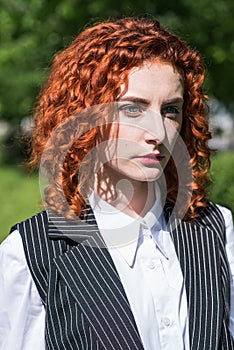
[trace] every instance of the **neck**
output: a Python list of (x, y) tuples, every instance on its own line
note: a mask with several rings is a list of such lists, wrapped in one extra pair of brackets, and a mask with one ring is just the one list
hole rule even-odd
[(155, 184), (154, 182), (139, 181), (128, 178), (121, 174), (117, 176), (106, 179), (102, 181), (96, 181), (95, 189), (98, 195), (107, 202), (119, 210), (123, 211), (126, 214), (135, 217), (144, 217), (146, 213), (150, 210), (156, 201)]

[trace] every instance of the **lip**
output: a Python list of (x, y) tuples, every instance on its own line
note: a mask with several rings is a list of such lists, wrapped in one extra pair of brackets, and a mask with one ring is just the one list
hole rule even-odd
[(160, 154), (161, 153), (154, 154), (156, 153), (150, 153), (142, 156), (136, 157), (139, 158), (142, 163), (147, 164), (153, 164), (160, 163), (165, 157)]

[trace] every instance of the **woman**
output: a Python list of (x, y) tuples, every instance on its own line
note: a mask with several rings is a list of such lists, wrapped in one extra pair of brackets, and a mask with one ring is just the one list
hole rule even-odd
[(233, 236), (230, 211), (210, 202), (206, 196), (209, 180), (210, 150), (207, 143), (210, 138), (207, 120), (207, 109), (203, 90), (204, 68), (200, 55), (181, 40), (161, 27), (155, 19), (125, 18), (120, 20), (101, 23), (84, 31), (64, 50), (55, 57), (49, 78), (40, 96), (35, 115), (35, 128), (32, 139), (32, 154), (30, 165), (39, 167), (41, 175), (46, 177), (45, 198), (46, 210), (15, 226), (1, 247), (1, 280), (2, 284), (0, 334), (3, 349), (195, 349), (234, 349), (233, 338), (234, 330), (231, 297), (233, 293)]

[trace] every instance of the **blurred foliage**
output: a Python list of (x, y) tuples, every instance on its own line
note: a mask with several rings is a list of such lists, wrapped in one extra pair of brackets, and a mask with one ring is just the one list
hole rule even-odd
[(214, 182), (211, 191), (211, 198), (213, 201), (225, 206), (231, 209), (234, 214), (234, 180), (233, 182), (234, 176), (234, 151), (227, 151), (225, 152), (221, 152), (214, 156), (212, 163), (211, 170), (210, 172)]
[(172, 0), (168, 1), (160, 0), (85, 0), (0, 0), (0, 38), (1, 42), (0, 53), (0, 119), (5, 119), (17, 124), (24, 117), (32, 114), (34, 102), (47, 73), (46, 68), (54, 54), (69, 43), (87, 23), (92, 23), (104, 19), (132, 15), (139, 15), (148, 14), (156, 16), (163, 24), (186, 40), (203, 54), (209, 71), (207, 86), (208, 92), (222, 102), (232, 111), (234, 110), (232, 87), (234, 72), (234, 29), (233, 22), (234, 4), (233, 0)]

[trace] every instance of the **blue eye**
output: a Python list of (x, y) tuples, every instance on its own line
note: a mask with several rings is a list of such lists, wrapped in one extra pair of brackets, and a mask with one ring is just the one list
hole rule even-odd
[(181, 113), (181, 109), (177, 106), (167, 106), (162, 109), (162, 115), (168, 118), (174, 118)]
[(119, 110), (123, 112), (125, 116), (130, 117), (136, 117), (141, 115), (144, 111), (143, 107), (139, 105), (135, 104), (128, 104), (120, 107)]

